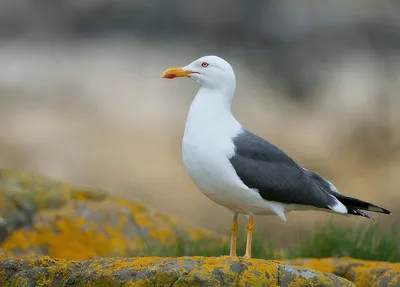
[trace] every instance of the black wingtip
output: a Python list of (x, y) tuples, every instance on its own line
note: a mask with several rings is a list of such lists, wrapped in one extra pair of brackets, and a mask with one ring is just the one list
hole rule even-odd
[(369, 208), (368, 206), (368, 211), (381, 213), (385, 214), (392, 215), (392, 212), (388, 210), (375, 205), (370, 204)]
[(385, 214), (392, 215), (392, 212), (386, 209), (383, 209), (383, 213)]
[(375, 219), (366, 213), (363, 212), (357, 209), (348, 209), (348, 214), (359, 216), (361, 216), (369, 219), (373, 221), (375, 221)]
[(335, 197), (343, 204), (349, 209), (365, 210), (367, 211), (380, 213), (387, 214), (392, 214), (392, 212), (386, 209), (380, 207), (376, 205), (354, 198), (345, 196), (341, 194), (335, 194)]
[(384, 213), (385, 214), (392, 215), (392, 212), (388, 210), (384, 210), (383, 214)]

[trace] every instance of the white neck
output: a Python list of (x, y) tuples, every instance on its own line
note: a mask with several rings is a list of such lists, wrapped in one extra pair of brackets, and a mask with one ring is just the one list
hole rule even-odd
[[(233, 116), (231, 112), (231, 105), (235, 90), (234, 87), (229, 90), (212, 89), (202, 86), (199, 90), (191, 105), (188, 116), (185, 129), (185, 136), (197, 137), (197, 136), (201, 137), (206, 134), (210, 135), (216, 132), (230, 134), (235, 131), (241, 126)], [(225, 129), (222, 131), (222, 127)]]
[(193, 101), (190, 108), (189, 115), (190, 116), (202, 117), (205, 121), (207, 118), (212, 119), (217, 116), (222, 115), (227, 115), (231, 114), (231, 107), (232, 99), (235, 91), (221, 91), (217, 89), (210, 89), (206, 87), (200, 87), (200, 88)]

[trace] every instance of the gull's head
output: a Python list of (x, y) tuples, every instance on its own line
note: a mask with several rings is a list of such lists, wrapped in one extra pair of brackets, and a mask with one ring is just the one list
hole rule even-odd
[(163, 78), (172, 79), (179, 77), (186, 77), (190, 78), (201, 85), (202, 87), (215, 88), (222, 88), (220, 89), (232, 88), (234, 89), (236, 85), (235, 74), (231, 66), (228, 62), (221, 58), (216, 56), (204, 56), (194, 61), (188, 65), (183, 67), (170, 68), (164, 71), (162, 75)]

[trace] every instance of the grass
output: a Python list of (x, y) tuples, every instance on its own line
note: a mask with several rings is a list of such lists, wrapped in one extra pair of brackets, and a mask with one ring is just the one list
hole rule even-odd
[(340, 226), (338, 227), (325, 227), (313, 233), (301, 244), (290, 250), (288, 254), (290, 258), (303, 257), (325, 257), (348, 256), (361, 259), (383, 261), (400, 262), (400, 231), (398, 226), (393, 226), (385, 231), (381, 231), (378, 224), (374, 224), (367, 227), (358, 227), (352, 228)]
[[(278, 259), (308, 257), (320, 258), (325, 257), (333, 257), (348, 256), (359, 259), (396, 262), (400, 262), (400, 231), (399, 227), (395, 225), (389, 229), (381, 230), (378, 223), (365, 227), (349, 227), (330, 225), (320, 228), (313, 232), (305, 239), (300, 242), (296, 245), (285, 250), (277, 249), (275, 243), (264, 240), (259, 234), (254, 233), (252, 253), (254, 258), (273, 259)], [(194, 243), (190, 243), (182, 239), (172, 247), (158, 246), (155, 248), (145, 250), (143, 255), (170, 256), (192, 256), (196, 255), (207, 256), (219, 256), (229, 254), (229, 242), (225, 244), (220, 243), (216, 244), (215, 241), (205, 240)], [(244, 236), (239, 236), (237, 249), (239, 254), (244, 253), (245, 247), (245, 240)]]

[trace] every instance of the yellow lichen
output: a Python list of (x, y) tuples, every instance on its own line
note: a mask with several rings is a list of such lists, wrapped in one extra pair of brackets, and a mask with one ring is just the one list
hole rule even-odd
[(39, 272), (35, 274), (36, 283), (35, 281), (37, 287), (40, 287), (51, 286), (54, 280), (54, 274), (53, 272), (49, 272), (49, 274), (45, 274), (44, 272)]
[(11, 255), (7, 253), (7, 252), (0, 248), (0, 260), (1, 260), (10, 256)]
[(360, 260), (347, 257), (341, 258), (311, 259), (299, 259), (286, 261), (292, 264), (303, 267), (310, 268), (324, 272), (328, 272), (345, 278), (353, 282), (358, 286), (374, 286), (378, 284), (384, 275), (381, 270), (388, 268), (391, 269), (383, 273), (397, 272), (400, 273), (400, 263), (393, 263), (374, 261)]
[(147, 213), (138, 213), (135, 217), (135, 222), (140, 226), (146, 229), (148, 233), (151, 237), (164, 244), (168, 240), (171, 245), (176, 242), (176, 234), (172, 230), (171, 226), (162, 221), (164, 219), (156, 215), (151, 215)]
[[(77, 214), (77, 205), (73, 203), (69, 204), (58, 210), (44, 209), (34, 217), (32, 228), (18, 230), (13, 233), (3, 242), (2, 246), (5, 250), (19, 254), (32, 254), (44, 252), (51, 256), (69, 259), (89, 259), (104, 256), (125, 256), (141, 250), (145, 247), (148, 240), (144, 236), (151, 237), (156, 242), (169, 246), (177, 243), (177, 236), (176, 229), (179, 228), (187, 234), (195, 229), (190, 227), (182, 228), (177, 221), (171, 220), (170, 217), (159, 214), (150, 214), (146, 208), (140, 205), (116, 198), (109, 197), (104, 200), (92, 202), (82, 202), (84, 208), (92, 214), (99, 214), (93, 217), (100, 219), (93, 220)], [(138, 232), (136, 237), (125, 232), (126, 225), (130, 223), (132, 217), (135, 223), (144, 233)], [(109, 220), (109, 213), (117, 219)], [(134, 214), (129, 211), (139, 212)], [(136, 228), (131, 225), (131, 229)]]
[(335, 268), (330, 262), (322, 260), (316, 260), (310, 259), (312, 260), (298, 259), (297, 259), (285, 261), (291, 264), (300, 266), (305, 268), (309, 268), (321, 271), (322, 272), (333, 273), (335, 269)]
[(132, 214), (145, 213), (149, 212), (149, 211), (148, 207), (142, 204), (138, 203), (135, 202), (135, 203), (129, 201), (123, 198), (116, 198), (114, 199), (119, 206), (128, 208), (131, 212)]
[[(4, 250), (21, 250), (31, 254), (35, 253), (35, 248), (40, 248), (47, 249), (47, 253), (51, 256), (60, 258), (71, 259), (90, 259), (99, 256), (109, 256), (111, 255), (122, 256), (126, 254), (128, 248), (133, 250), (137, 248), (134, 238), (127, 238), (123, 236), (118, 231), (111, 232), (113, 236), (108, 236), (101, 231), (94, 223), (89, 223), (85, 224), (85, 218), (80, 217), (71, 219), (54, 220), (54, 226), (48, 226), (44, 225), (36, 226), (34, 231), (20, 230), (14, 232), (3, 244)], [(112, 226), (107, 229), (112, 231)]]
[(29, 287), (29, 282), (28, 278), (19, 276), (15, 277), (17, 278), (13, 278), (11, 282), (10, 281), (6, 282), (5, 287), (10, 286), (10, 287), (12, 286), (25, 287)]
[(263, 282), (266, 286), (279, 287), (277, 277), (278, 279), (278, 264), (273, 262), (266, 264), (264, 260), (253, 259), (244, 272), (239, 281), (239, 286), (254, 286), (260, 282), (260, 276), (267, 278)]
[[(36, 286), (51, 286), (55, 284), (55, 279), (60, 280), (65, 283), (71, 273), (75, 273), (75, 286), (169, 286), (174, 283), (178, 286), (201, 286), (205, 284), (209, 286), (280, 286), (283, 282), (289, 286), (329, 286), (333, 283), (338, 284), (343, 283), (339, 286), (352, 286), (343, 279), (331, 277), (327, 277), (316, 271), (305, 270), (290, 266), (282, 270), (282, 262), (268, 261), (257, 259), (249, 259), (225, 257), (191, 257), (171, 258), (149, 257), (125, 258), (100, 258), (89, 262), (73, 261), (52, 258), (47, 256), (31, 256), (23, 258), (14, 259), (22, 266), (27, 262), (31, 268), (41, 268), (33, 271)], [(17, 282), (23, 284), (33, 283), (22, 276), (13, 276), (13, 284)], [(122, 280), (120, 276), (121, 272), (128, 271), (127, 281)], [(135, 276), (129, 277), (129, 272), (141, 272), (143, 276)], [(5, 278), (0, 276), (0, 284), (4, 284)], [(289, 278), (285, 278), (285, 274), (289, 274)], [(299, 277), (295, 273), (299, 271)]]
[[(5, 250), (19, 254), (25, 254), (44, 253), (49, 255), (71, 259), (87, 259), (102, 256), (122, 256), (139, 252), (155, 243), (160, 243), (166, 247), (176, 244), (178, 239), (195, 241), (206, 238), (212, 238), (218, 241), (226, 241), (226, 238), (198, 228), (193, 228), (178, 219), (155, 212), (142, 203), (134, 202), (121, 198), (111, 196), (102, 191), (76, 186), (58, 181), (41, 175), (0, 169), (0, 216), (5, 216), (5, 221), (8, 213), (14, 215), (19, 205), (32, 206), (35, 213), (32, 225), (14, 232), (7, 237), (2, 246)], [(86, 216), (78, 215), (78, 205), (83, 205)], [(31, 223), (27, 218), (26, 224)], [(88, 219), (93, 214), (92, 219)], [(96, 216), (101, 219), (96, 220)]]

